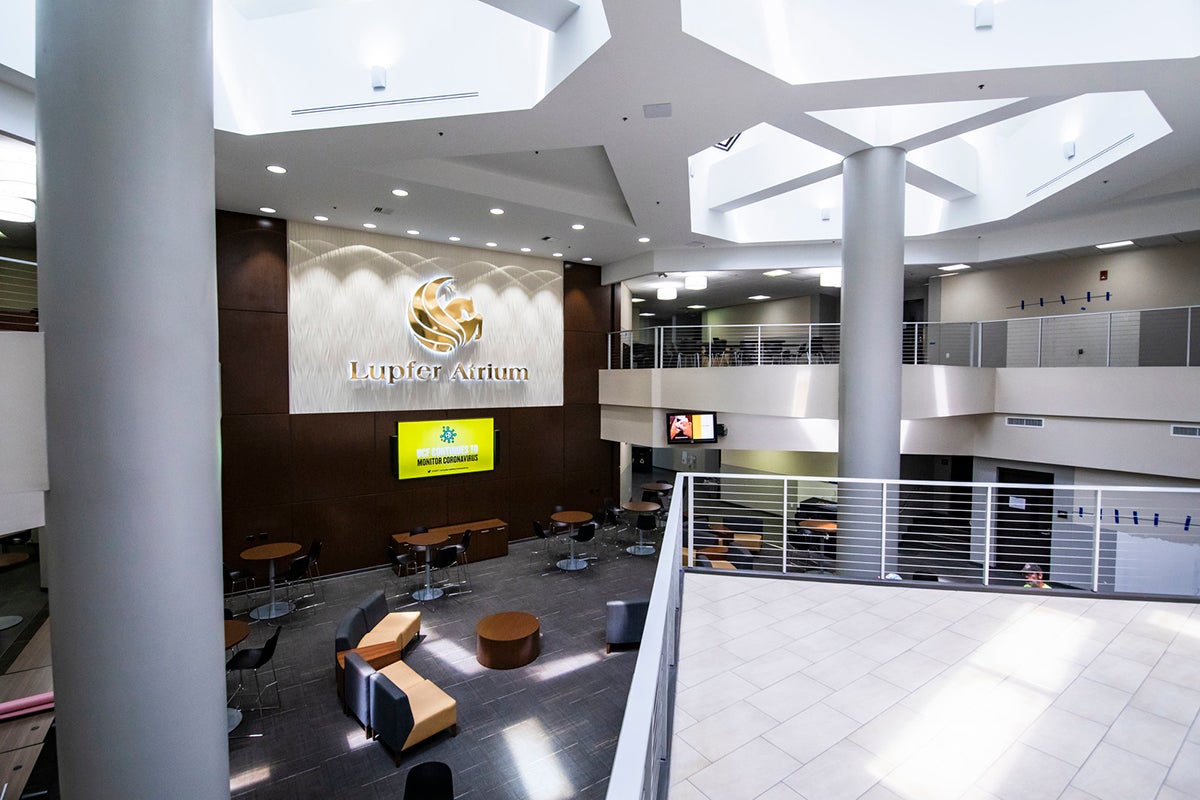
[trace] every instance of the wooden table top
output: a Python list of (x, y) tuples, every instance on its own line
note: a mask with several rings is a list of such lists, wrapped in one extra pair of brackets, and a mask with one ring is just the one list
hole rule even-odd
[(593, 520), (593, 514), (585, 511), (579, 511), (566, 510), (551, 514), (551, 520), (558, 523), (572, 525), (585, 523)]
[(272, 560), (293, 555), (302, 549), (300, 544), (291, 542), (277, 542), (258, 545), (242, 551), (239, 556), (245, 560)]
[(0, 568), (4, 568), (17, 565), (18, 564), (30, 560), (30, 555), (26, 552), (7, 552), (5, 553), (0, 553)]
[(673, 484), (664, 482), (648, 482), (641, 484), (641, 489), (651, 491), (669, 491), (673, 489)]
[(648, 501), (630, 500), (622, 503), (622, 508), (626, 510), (638, 513), (646, 513), (658, 511), (662, 508), (659, 503)]
[(423, 533), (411, 534), (406, 541), (409, 545), (423, 548), (438, 545), (448, 541), (449, 536), (445, 533), (434, 531)]
[(531, 636), (539, 630), (540, 624), (537, 617), (525, 612), (512, 611), (493, 614), (483, 618), (477, 625), (477, 636), (492, 642), (517, 640)]
[(225, 642), (225, 648), (230, 649), (245, 640), (248, 636), (250, 629), (249, 624), (242, 620), (224, 620)]
[(826, 520), (806, 519), (808, 520), (801, 520), (796, 523), (798, 527), (824, 531), (837, 531), (838, 527), (837, 522)]

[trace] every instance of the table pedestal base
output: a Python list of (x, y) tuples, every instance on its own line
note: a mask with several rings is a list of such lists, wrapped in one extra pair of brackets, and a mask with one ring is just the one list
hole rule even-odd
[(556, 566), (560, 569), (567, 571), (574, 571), (581, 570), (587, 567), (588, 565), (586, 560), (577, 558), (569, 558), (556, 561)]
[(250, 613), (250, 617), (256, 620), (269, 620), (284, 616), (294, 611), (294, 604), (284, 601), (276, 601), (253, 609)]
[(21, 624), (23, 617), (19, 616), (2, 616), (0, 619), (0, 630), (6, 630)]
[(645, 544), (638, 544), (636, 545), (632, 545), (626, 548), (626, 552), (632, 555), (640, 556), (653, 555), (655, 552), (655, 548), (653, 545)]
[(412, 596), (419, 601), (424, 601), (433, 600), (442, 597), (444, 593), (442, 589), (435, 587), (425, 587), (413, 592)]
[(237, 728), (242, 721), (243, 717), (242, 711), (240, 709), (232, 708), (227, 708), (227, 732), (231, 732)]

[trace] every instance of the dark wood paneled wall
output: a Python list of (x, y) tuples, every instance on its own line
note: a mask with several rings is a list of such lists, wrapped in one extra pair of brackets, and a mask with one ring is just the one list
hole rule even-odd
[[(564, 271), (564, 404), (560, 407), (534, 407), (290, 415), (288, 409), (286, 222), (227, 212), (216, 213), (222, 407), (222, 473), (225, 561), (231, 566), (252, 567), (237, 558), (248, 537), (266, 530), (273, 540), (296, 541), (307, 547), (313, 538), (323, 539), (322, 572), (329, 574), (383, 564), (388, 535), (419, 525), (433, 526), (497, 517), (510, 522), (510, 539), (529, 537), (533, 519), (547, 520), (553, 504), (598, 511), (605, 497), (616, 497), (618, 458), (613, 444), (601, 440), (597, 372), (605, 366), (606, 333), (614, 327), (613, 291), (599, 283), (599, 268), (572, 264)], [(496, 469), (487, 473), (399, 481), (391, 475), (389, 441), (398, 420), (492, 416), (498, 431)]]

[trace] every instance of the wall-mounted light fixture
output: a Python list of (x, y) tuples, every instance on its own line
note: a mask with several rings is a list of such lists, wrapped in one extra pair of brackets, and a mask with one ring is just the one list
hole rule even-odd
[(994, 26), (995, 5), (994, 0), (980, 0), (975, 7), (974, 12), (974, 25), (977, 30), (990, 29)]
[(387, 83), (386, 69), (382, 66), (375, 65), (371, 67), (371, 78), (372, 88), (377, 91), (386, 89)]
[(820, 219), (823, 221), (830, 221), (831, 217), (831, 208), (821, 208), (820, 213)]
[(1063, 154), (1065, 159), (1072, 159), (1075, 155), (1075, 141), (1068, 141), (1063, 143)]

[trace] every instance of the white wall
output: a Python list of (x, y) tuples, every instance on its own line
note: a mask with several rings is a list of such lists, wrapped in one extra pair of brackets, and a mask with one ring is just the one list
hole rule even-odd
[(46, 444), (44, 347), (42, 333), (0, 332), (0, 375), (5, 376), (0, 383), (0, 534), (42, 526), (44, 522), (44, 505), (43, 494), (48, 488)]
[(806, 324), (812, 321), (812, 312), (813, 298), (808, 296), (773, 300), (709, 310), (703, 314), (703, 323), (707, 325), (765, 324)]
[[(931, 281), (941, 291), (938, 303), (930, 303), (930, 321), (980, 321), (1070, 314), (1127, 310), (1158, 308), (1200, 304), (1200, 243), (1176, 246), (1127, 251), (1097, 251), (1094, 255), (1017, 267), (961, 273), (951, 279)], [(1108, 280), (1100, 281), (1100, 270), (1107, 270)], [(1083, 299), (1089, 291), (1093, 294), (1091, 303)], [(1106, 292), (1111, 293), (1111, 301), (1101, 299)], [(1045, 307), (1038, 305), (1039, 297), (1046, 300)], [(1065, 305), (1059, 302), (1060, 296), (1069, 299)], [(1025, 310), (1019, 308), (1022, 300), (1027, 301)]]

